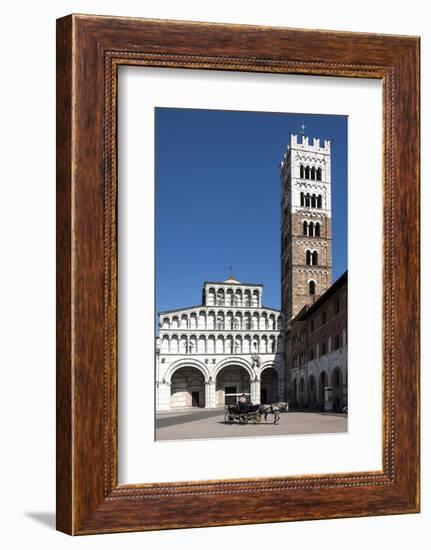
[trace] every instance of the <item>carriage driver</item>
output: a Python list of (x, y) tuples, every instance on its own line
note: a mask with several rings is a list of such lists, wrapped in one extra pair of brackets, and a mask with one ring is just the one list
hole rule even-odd
[(238, 402), (239, 402), (240, 411), (246, 413), (248, 410), (248, 404), (247, 399), (245, 394), (243, 393), (239, 398)]

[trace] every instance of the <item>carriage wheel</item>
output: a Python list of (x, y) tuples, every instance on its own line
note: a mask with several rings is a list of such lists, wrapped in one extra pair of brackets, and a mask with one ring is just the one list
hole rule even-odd
[(261, 423), (261, 415), (259, 414), (253, 417), (253, 422), (254, 424), (258, 424)]

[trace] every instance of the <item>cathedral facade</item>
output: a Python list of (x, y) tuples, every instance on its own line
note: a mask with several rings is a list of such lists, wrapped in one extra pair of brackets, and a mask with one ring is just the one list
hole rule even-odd
[(159, 312), (160, 331), (156, 353), (156, 411), (180, 410), (195, 407), (214, 408), (235, 402), (239, 394), (245, 393), (252, 403), (270, 403), (283, 400), (285, 389), (285, 361), (283, 335), (283, 317), (280, 311), (262, 305), (263, 285), (242, 283), (232, 276), (222, 282), (204, 282), (201, 304), (180, 309)]

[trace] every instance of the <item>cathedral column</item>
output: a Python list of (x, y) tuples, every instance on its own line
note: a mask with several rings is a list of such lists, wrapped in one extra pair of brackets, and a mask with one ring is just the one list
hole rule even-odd
[(261, 381), (260, 379), (256, 377), (255, 379), (251, 381), (251, 395), (250, 397), (252, 404), (260, 404), (261, 398)]
[(216, 406), (216, 400), (215, 381), (210, 378), (210, 380), (206, 381), (205, 384), (205, 408), (215, 408)]
[(171, 384), (167, 382), (163, 378), (163, 382), (157, 382), (157, 397), (156, 410), (170, 410), (171, 408), (170, 400), (171, 396)]

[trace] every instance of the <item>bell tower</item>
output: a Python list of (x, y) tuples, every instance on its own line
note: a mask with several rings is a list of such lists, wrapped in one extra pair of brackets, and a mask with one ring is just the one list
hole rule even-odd
[(313, 304), (332, 284), (332, 239), (331, 216), (331, 144), (329, 140), (310, 139), (304, 135), (304, 125), (299, 135), (292, 134), (280, 167), (281, 189), (281, 297), (282, 309), (288, 324), (304, 306)]

